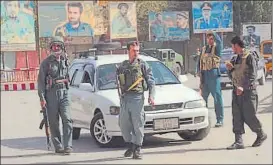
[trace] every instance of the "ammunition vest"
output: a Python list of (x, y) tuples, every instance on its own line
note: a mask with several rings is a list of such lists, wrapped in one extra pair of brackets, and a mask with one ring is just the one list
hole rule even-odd
[(238, 87), (242, 87), (244, 86), (245, 76), (246, 75), (249, 68), (248, 69), (248, 65), (246, 65), (246, 60), (247, 58), (250, 54), (250, 52), (246, 50), (244, 50), (242, 58), (242, 60), (241, 64), (234, 64), (234, 69), (232, 73), (232, 81), (234, 86)]
[[(53, 88), (57, 83), (56, 84), (56, 80), (68, 79), (69, 81), (68, 72), (68, 64), (65, 58), (60, 60), (60, 62), (56, 60), (54, 56), (52, 54), (52, 56), (48, 61), (48, 71), (46, 79), (47, 89)], [(60, 87), (62, 85), (66, 86), (66, 88), (68, 88), (68, 84), (60, 83), (59, 82)]]
[(203, 47), (201, 56), (200, 57), (200, 70), (209, 70), (217, 68), (219, 68), (220, 64), (220, 57), (216, 56), (215, 54), (215, 50), (216, 46), (214, 45), (211, 49), (211, 53), (205, 53), (206, 49), (206, 46)]
[[(128, 59), (121, 64), (120, 68), (119, 75), (118, 75), (122, 92), (125, 94), (130, 87), (131, 86), (140, 78), (143, 77), (143, 72), (142, 67), (143, 69), (143, 64), (141, 60), (140, 59), (136, 59), (131, 65)], [(143, 93), (145, 89), (144, 85), (144, 81), (141, 82), (135, 85), (136, 86), (129, 91), (132, 91), (138, 93)]]

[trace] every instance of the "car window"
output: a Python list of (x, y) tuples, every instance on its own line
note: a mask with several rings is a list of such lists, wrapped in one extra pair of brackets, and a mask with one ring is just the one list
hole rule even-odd
[(94, 65), (90, 64), (89, 64), (84, 67), (84, 71), (87, 72), (88, 76), (89, 76), (90, 82), (93, 86), (94, 84), (94, 78), (95, 70)]
[(68, 73), (69, 71), (69, 77), (71, 81), (73, 76), (73, 75), (76, 70), (77, 69), (78, 69), (82, 68), (84, 64), (82, 63), (75, 63), (77, 64), (72, 64), (71, 68), (70, 66)]
[(86, 71), (84, 71), (84, 75), (82, 81), (82, 83), (89, 83), (93, 85), (90, 78), (89, 73)]
[(265, 54), (272, 54), (272, 43), (266, 43), (265, 45), (264, 43), (263, 52)]
[(84, 72), (85, 71), (78, 69), (77, 68), (74, 74), (72, 79), (71, 86), (73, 86), (78, 87), (82, 81)]
[[(102, 65), (98, 67), (97, 82), (97, 87), (99, 90), (114, 89), (116, 88), (116, 64), (105, 64), (107, 65)], [(179, 81), (170, 69), (167, 68), (163, 63), (156, 61), (150, 61), (152, 62), (147, 62), (149, 65), (153, 73), (155, 80), (156, 85), (179, 84), (180, 83)]]

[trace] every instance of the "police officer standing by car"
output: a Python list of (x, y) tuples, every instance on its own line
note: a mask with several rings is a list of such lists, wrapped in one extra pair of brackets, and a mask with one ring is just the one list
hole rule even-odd
[(245, 132), (244, 127), (244, 122), (249, 126), (251, 130), (257, 134), (257, 138), (251, 147), (258, 147), (267, 139), (267, 135), (263, 131), (262, 126), (259, 120), (256, 115), (257, 107), (257, 100), (258, 96), (255, 83), (257, 74), (256, 62), (252, 53), (248, 50), (244, 48), (244, 42), (239, 38), (241, 37), (236, 36), (231, 40), (232, 46), (233, 51), (238, 55), (229, 62), (226, 62), (226, 66), (229, 71), (229, 75), (232, 80), (233, 84), (232, 101), (233, 129), (235, 136), (235, 142), (230, 146), (226, 149), (243, 149), (244, 147), (242, 136)]
[[(68, 61), (65, 50), (65, 46), (62, 37), (54, 37), (49, 46), (51, 54), (41, 63), (38, 78), (38, 94), (40, 99), (41, 107), (46, 110), (51, 134), (52, 141), (55, 149), (55, 153), (71, 154), (72, 150), (72, 122), (69, 108), (68, 87), (69, 80), (68, 73)], [(63, 145), (59, 127), (59, 114), (62, 120), (63, 126)]]
[(139, 45), (137, 41), (132, 41), (127, 44), (127, 48), (129, 52), (129, 60), (124, 60), (121, 64), (117, 69), (117, 78), (121, 106), (119, 118), (119, 124), (122, 134), (124, 140), (127, 144), (128, 148), (124, 154), (125, 157), (131, 157), (133, 154), (133, 159), (141, 159), (141, 147), (143, 142), (144, 134), (145, 115), (144, 110), (144, 91), (148, 86), (149, 92), (149, 96), (148, 101), (150, 105), (154, 106), (155, 85), (155, 81), (151, 69), (147, 63), (138, 57), (139, 51)]

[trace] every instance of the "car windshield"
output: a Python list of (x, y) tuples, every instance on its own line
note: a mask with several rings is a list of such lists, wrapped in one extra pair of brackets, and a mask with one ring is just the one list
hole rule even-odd
[[(99, 90), (116, 89), (116, 65), (118, 64), (106, 64), (98, 67), (97, 74), (97, 86)], [(180, 82), (177, 78), (165, 65), (158, 61), (149, 61), (146, 63), (148, 63), (152, 70), (155, 80), (156, 85), (179, 84), (180, 84)]]
[(266, 43), (265, 45), (264, 43), (263, 52), (265, 54), (272, 54), (272, 44), (270, 43)]

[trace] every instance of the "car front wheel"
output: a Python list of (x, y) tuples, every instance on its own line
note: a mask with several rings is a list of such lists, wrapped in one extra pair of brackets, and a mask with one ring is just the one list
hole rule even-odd
[(120, 144), (121, 137), (113, 137), (109, 135), (108, 134), (103, 117), (102, 113), (97, 113), (94, 117), (92, 121), (91, 120), (90, 128), (90, 132), (93, 139), (95, 140), (96, 144), (100, 146), (101, 147), (111, 147), (115, 145)]
[(197, 130), (188, 130), (180, 132), (178, 132), (178, 135), (185, 140), (192, 141), (199, 141), (204, 139), (209, 134), (211, 127), (211, 123), (210, 121), (208, 127)]

